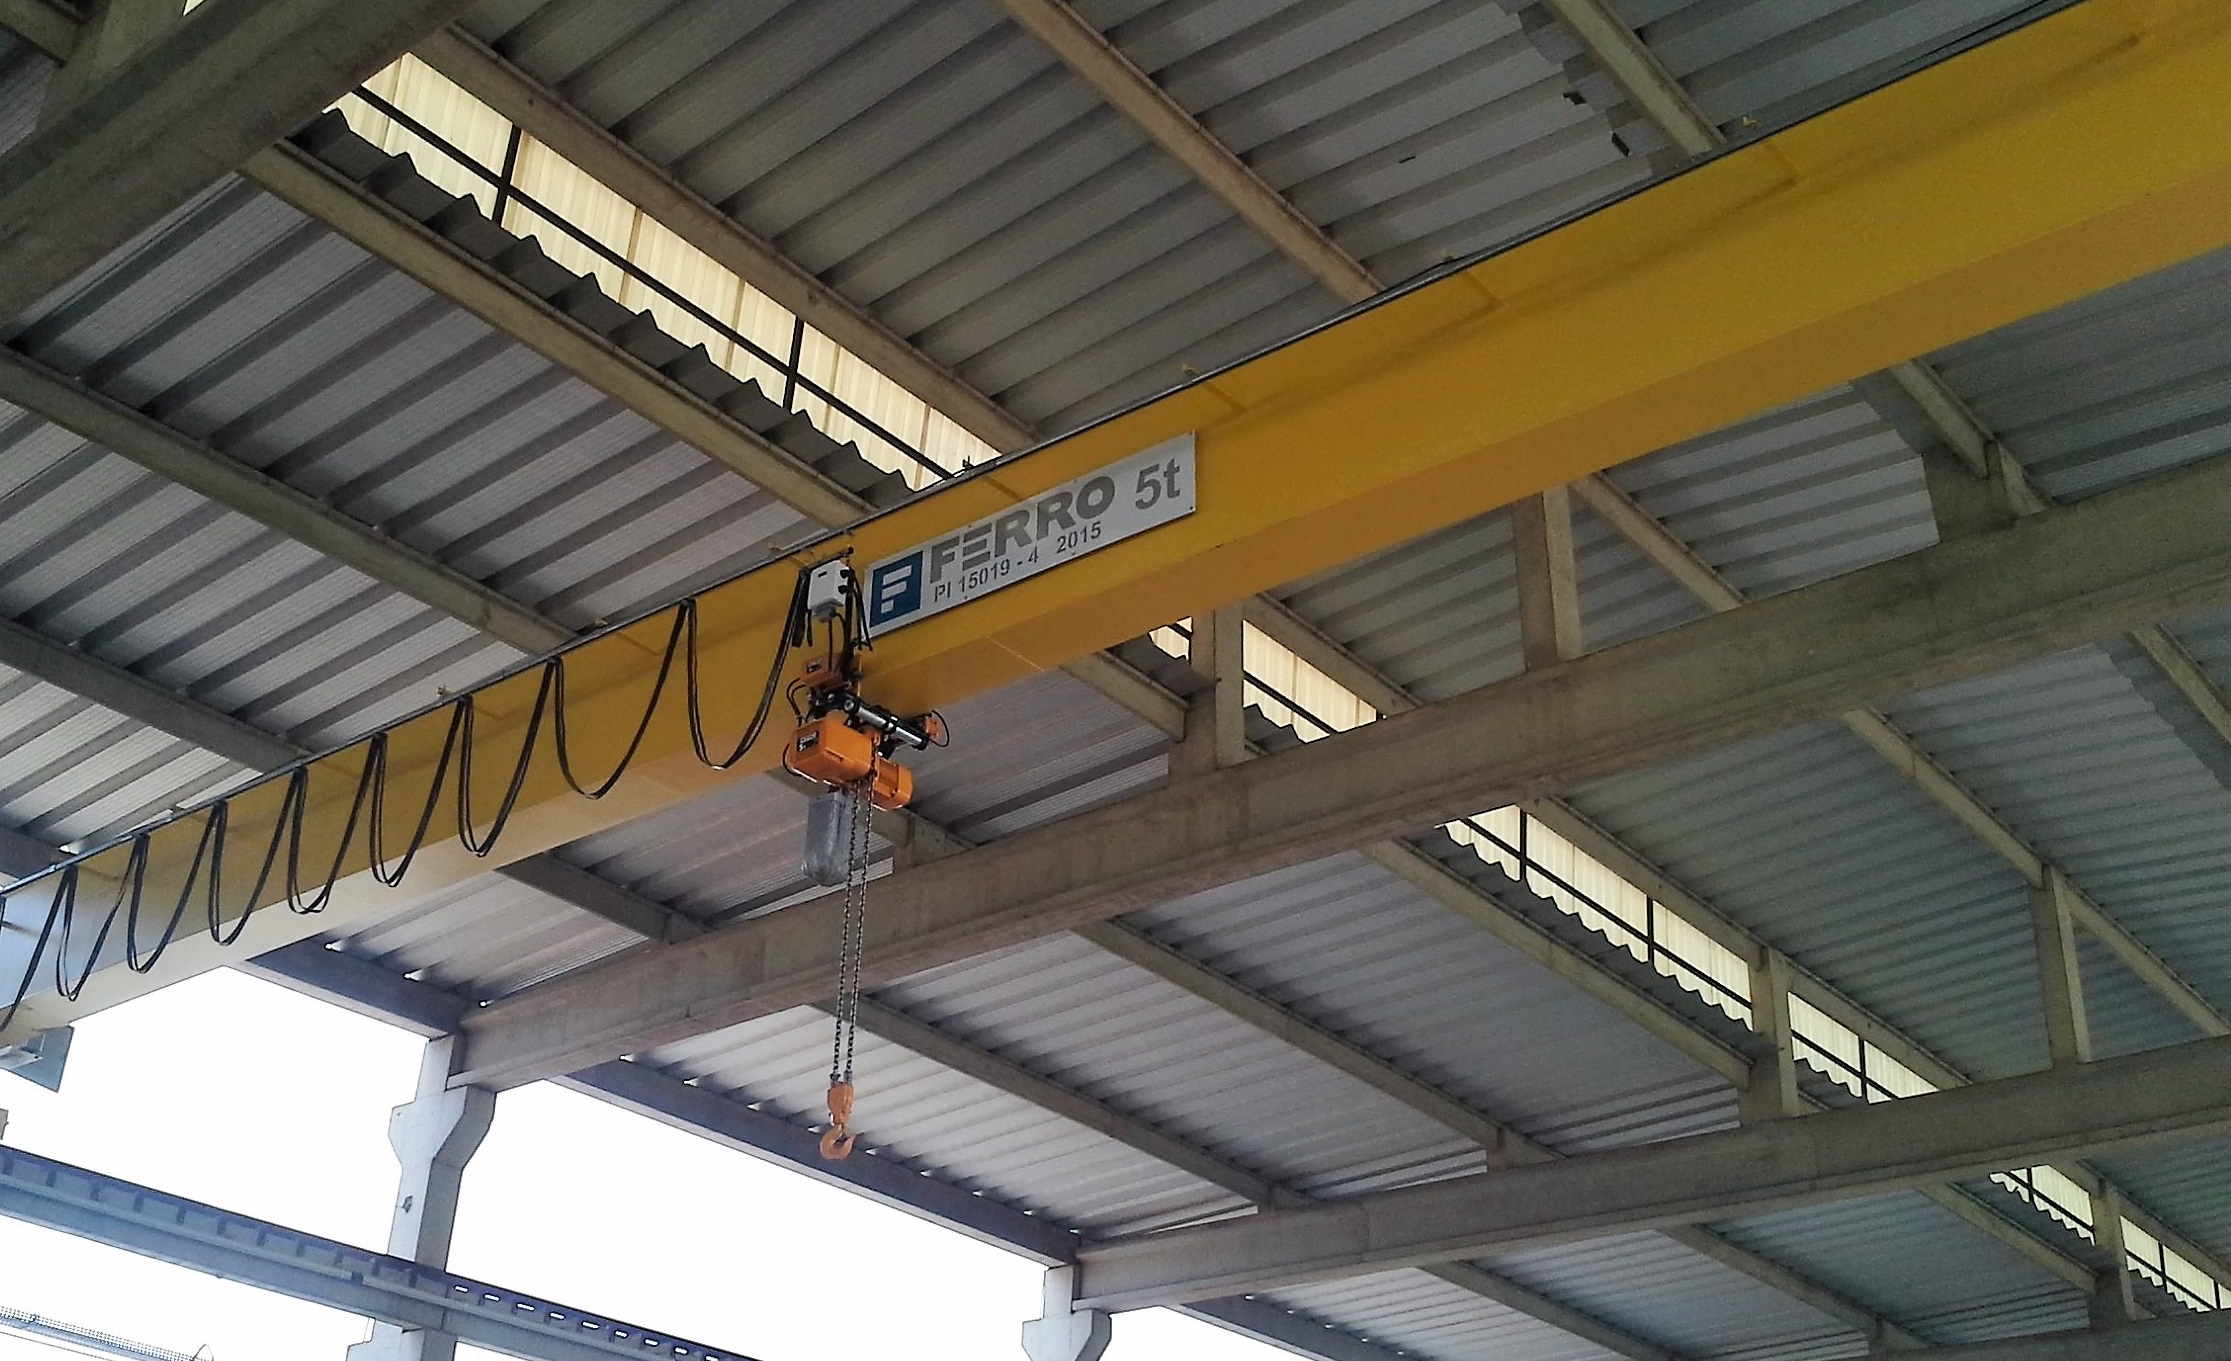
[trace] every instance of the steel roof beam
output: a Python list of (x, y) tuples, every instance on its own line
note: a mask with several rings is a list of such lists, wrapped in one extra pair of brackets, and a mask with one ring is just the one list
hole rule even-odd
[(1284, 1210), (1089, 1247), (1080, 1253), (1079, 1307), (1122, 1309), (1343, 1277), (1654, 1227), (1729, 1218), (1980, 1176), (2067, 1156), (2231, 1131), (2231, 1038), (2221, 1038), (1921, 1096), (1356, 1197), (1320, 1207)]
[[(1721, 148), (1729, 142), (1632, 28), (1603, 0), (1543, 0), (1612, 78), (1675, 146), (1695, 157)], [(1885, 370), (1971, 477), (2005, 500), (2012, 516), (2035, 514), (2053, 504), (1996, 436), (1931, 365), (1911, 359)], [(1982, 801), (1879, 713), (1859, 710), (1842, 718), (1858, 737), (2024, 875), (2034, 888), (2046, 883), (2052, 867)], [(1600, 474), (1574, 489), (1583, 501), (1709, 608), (1724, 611), (1744, 602), (1740, 592)], [(2077, 890), (2076, 914), (2102, 944), (2205, 1035), (2231, 1034), (2231, 1021), (2092, 899)], [(2231, 744), (2231, 704), (2172, 635), (2156, 623), (2132, 629), (2130, 639), (2219, 738)]]
[(33, 1224), (403, 1328), (437, 1330), (467, 1342), (531, 1361), (597, 1361), (654, 1354), (682, 1361), (751, 1361), (740, 1352), (711, 1348), (543, 1299), (206, 1205), (8, 1147), (0, 1147), (0, 1213)]
[[(882, 894), (890, 909), (868, 943), (867, 974), (884, 980), (1500, 805), (1850, 708), (1850, 703), (1988, 673), (2159, 614), (2183, 614), (2231, 597), (2231, 555), (2212, 509), (2231, 496), (2231, 462), (2173, 473), (2030, 519), (2000, 534), (1943, 545), (1287, 751), (1203, 775), (892, 877)], [(601, 965), (481, 1011), (469, 1024), (468, 1081), (512, 1084), (821, 998), (834, 965), (837, 902), (826, 897), (641, 958)]]
[(461, 27), (451, 26), (429, 37), (413, 53), (492, 109), (861, 360), (1002, 453), (1025, 447), (1036, 437), (1026, 424), (846, 299), (665, 170), (572, 107), (563, 96), (540, 83)]
[(0, 317), (11, 319), (252, 157), (467, 7), (463, 0), (235, 0), (196, 13), (136, 54), (69, 109), (0, 158)]
[[(0, 397), (164, 478), (321, 553), (531, 656), (570, 642), (574, 632), (425, 553), (377, 531), (262, 471), (188, 436), (14, 350), (0, 346)], [(223, 745), (202, 744), (223, 753)]]
[(1143, 134), (1166, 152), (1240, 217), (1345, 303), (1361, 302), (1382, 291), (1382, 283), (1241, 160), (1107, 38), (1063, 0), (997, 0), (1001, 7)]

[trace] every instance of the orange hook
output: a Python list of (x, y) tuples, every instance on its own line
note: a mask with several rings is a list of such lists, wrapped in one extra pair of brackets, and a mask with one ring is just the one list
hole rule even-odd
[(833, 1161), (843, 1160), (851, 1154), (857, 1135), (849, 1129), (854, 1103), (854, 1085), (846, 1080), (830, 1084), (827, 1100), (831, 1121), (830, 1127), (820, 1137), (819, 1148), (822, 1158)]

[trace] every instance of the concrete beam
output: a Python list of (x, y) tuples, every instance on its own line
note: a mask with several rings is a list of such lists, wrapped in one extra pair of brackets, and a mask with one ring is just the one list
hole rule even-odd
[(0, 317), (13, 318), (291, 130), (466, 8), (466, 0), (235, 0), (208, 8), (143, 48), (61, 116), (0, 158)]
[(81, 20), (72, 8), (56, 0), (0, 0), (0, 26), (8, 29), (56, 61), (65, 61), (72, 52)]
[(2231, 1128), (2231, 1039), (2218, 1039), (1896, 1101), (1352, 1198), (1325, 1207), (1280, 1211), (1088, 1248), (1080, 1256), (1083, 1307), (1125, 1309), (1479, 1256), (1483, 1253), (1743, 1215), (1987, 1175), (1993, 1171), (2148, 1143), (2214, 1135)]
[[(2029, 519), (2003, 533), (1937, 547), (1279, 754), (1199, 777), (891, 878), (867, 947), (866, 976), (874, 983), (1435, 823), (1849, 709), (1857, 702), (1991, 671), (2157, 616), (2184, 614), (2231, 598), (2231, 548), (2219, 535), (2216, 510), (2231, 493), (2231, 462), (2196, 466)], [(838, 903), (824, 898), (639, 959), (614, 961), (481, 1011), (469, 1022), (468, 1079), (503, 1085), (570, 1070), (654, 1043), (696, 1034), (821, 997), (834, 968)]]
[(95, 0), (86, 19), (74, 36), (69, 56), (48, 85), (39, 120), (41, 126), (49, 125), (141, 50), (173, 29), (184, 17), (184, 0)]
[(1129, 58), (1063, 0), (998, 0), (1001, 6), (1107, 102), (1247, 222), (1344, 302), (1358, 303), (1381, 291), (1379, 281), (1212, 135)]
[(573, 632), (422, 552), (353, 519), (293, 487), (137, 411), (18, 352), (0, 346), (0, 397), (140, 466), (301, 543), (533, 656), (569, 642)]

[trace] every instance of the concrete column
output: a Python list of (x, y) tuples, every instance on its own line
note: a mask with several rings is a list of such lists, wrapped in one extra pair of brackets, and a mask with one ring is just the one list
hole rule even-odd
[(1022, 1346), (1028, 1361), (1099, 1361), (1110, 1344), (1112, 1333), (1111, 1315), (1097, 1310), (1078, 1311), (1074, 1307), (1076, 1270), (1071, 1267), (1057, 1267), (1045, 1272), (1042, 1317), (1022, 1324)]
[(2110, 1187), (2099, 1185), (2090, 1188), (2095, 1244), (2107, 1264), (2099, 1269), (2089, 1303), (2090, 1321), (2094, 1327), (2113, 1327), (2140, 1321), (2145, 1317), (2136, 1303), (2123, 1230), (2123, 1205), (2119, 1194)]
[(184, 13), (184, 0), (94, 0), (79, 30), (69, 58), (51, 79), (38, 121), (42, 127), (55, 120), (140, 51), (180, 22)]
[(1788, 958), (1777, 951), (1767, 949), (1751, 970), (1751, 1004), (1754, 1030), (1772, 1045), (1772, 1052), (1755, 1059), (1747, 1087), (1739, 1095), (1739, 1115), (1745, 1125), (1803, 1115), (1805, 1107), (1798, 1087), (1794, 1043), (1790, 1022), (1789, 993), (1791, 970)]
[(1566, 488), (1559, 487), (1513, 505), (1512, 510), (1521, 632), (1526, 667), (1531, 671), (1579, 656), (1583, 649), (1570, 498)]
[(2047, 867), (2045, 884), (2031, 892), (2042, 1001), (2050, 1053), (2055, 1067), (2088, 1062), (2093, 1056), (2069, 885), (2059, 869)]
[[(428, 1043), (414, 1100), (391, 1111), (388, 1137), (402, 1170), (387, 1248), (389, 1254), (436, 1268), (446, 1268), (464, 1169), (488, 1132), (494, 1115), (495, 1093), (482, 1088), (448, 1088), (456, 1046), (454, 1036)], [(443, 1333), (375, 1324), (372, 1338), (349, 1348), (350, 1361), (453, 1361), (457, 1339)]]
[(1980, 476), (1953, 452), (1939, 445), (1923, 449), (1922, 457), (1927, 489), (1941, 542), (2007, 528), (2017, 517), (2000, 462), (1993, 456), (1990, 476)]
[(1245, 758), (1244, 625), (1240, 607), (1232, 606), (1197, 613), (1191, 621), (1190, 665), (1212, 681), (1209, 688), (1190, 698), (1186, 735), (1172, 755), (1172, 770), (1175, 775), (1198, 774), (1240, 763)]

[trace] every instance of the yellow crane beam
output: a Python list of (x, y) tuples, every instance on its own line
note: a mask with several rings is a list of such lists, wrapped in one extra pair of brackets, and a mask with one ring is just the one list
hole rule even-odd
[[(2231, 243), (2231, 7), (2209, 0), (2090, 0), (1968, 52), (1102, 423), (996, 465), (816, 544), (798, 563), (849, 549), (863, 565), (929, 542), (1180, 435), (1197, 442), (1197, 512), (886, 636), (873, 652), (864, 684), (871, 697), (905, 711), (951, 704), (1139, 633), (1490, 510), (1827, 387)], [(774, 762), (787, 734), (781, 721), (728, 772), (710, 770), (695, 755), (674, 678), (627, 775), (601, 803), (571, 793), (545, 748), (525, 774), (515, 817), (489, 860), (464, 849), (445, 806), (409, 880), (418, 893), (688, 799)], [(705, 593), (698, 606), (711, 744), (739, 730), (769, 665), (796, 577), (786, 561)], [(646, 705), (668, 623), (657, 617), (578, 647), (567, 656), (568, 725), (579, 772), (593, 776), (617, 758)], [(477, 809), (501, 794), (540, 683), (531, 669), (481, 693), (473, 741)], [(77, 1002), (37, 997), (0, 1038), (68, 1018), (218, 961), (205, 940), (181, 940), (149, 975), (97, 970)], [(302, 866), (317, 881), (340, 841), (364, 746), (311, 767)], [(449, 721), (439, 710), (398, 727), (388, 740), (390, 825), (423, 801)], [(230, 808), (228, 876), (243, 884), (285, 803), (283, 781), (240, 794)], [(323, 920), (256, 928), (255, 945), (271, 946), (392, 900), (366, 869), (360, 834)], [(157, 833), (146, 854), (147, 902), (175, 899), (200, 835), (192, 820)], [(0, 939), (0, 987), (11, 983), (39, 893), (15, 894)], [(126, 870), (120, 848), (86, 867), (81, 912)]]

